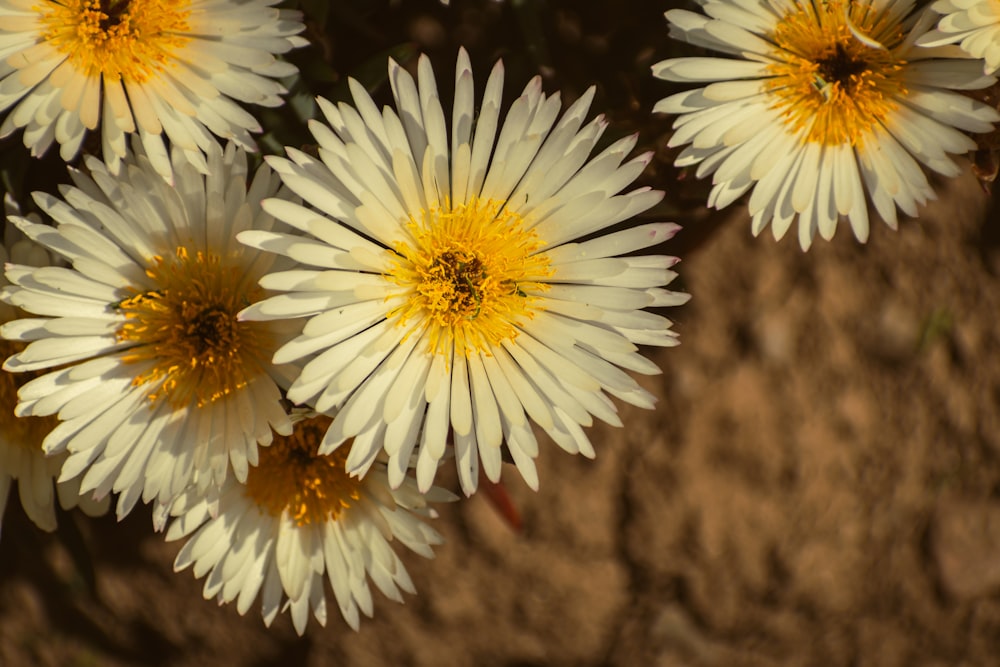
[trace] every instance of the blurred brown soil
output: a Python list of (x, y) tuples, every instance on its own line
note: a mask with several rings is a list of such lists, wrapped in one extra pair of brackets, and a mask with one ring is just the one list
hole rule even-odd
[[(645, 351), (662, 366), (664, 375), (640, 380), (660, 399), (655, 413), (623, 406), (624, 430), (597, 425), (590, 432), (599, 453), (595, 462), (565, 454), (544, 439), (539, 464), (542, 489), (534, 494), (508, 469), (505, 478), (525, 525), (518, 534), (480, 496), (443, 508), (436, 524), (447, 540), (433, 561), (403, 555), (418, 590), (403, 606), (377, 598), (375, 617), (354, 634), (333, 614), (326, 630), (312, 623), (306, 637), (297, 639), (286, 614), (266, 631), (255, 606), (246, 616), (201, 598), (201, 582), (170, 570), (176, 548), (151, 533), (148, 510), (137, 510), (122, 523), (64, 515), (56, 536), (35, 532), (12, 500), (0, 545), (0, 666), (97, 667), (303, 664), (412, 667), (596, 665), (671, 667), (990, 667), (1000, 660), (1000, 207), (992, 211), (971, 175), (938, 186), (942, 197), (895, 232), (875, 221), (868, 245), (855, 243), (846, 227), (804, 255), (792, 239), (752, 238), (743, 208), (698, 218), (663, 251), (683, 256), (680, 285), (694, 296), (689, 305), (669, 311), (684, 341), (678, 349)], [(666, 32), (650, 2), (635, 2), (646, 13), (583, 11), (604, 3), (551, 2), (558, 24), (550, 45), (556, 84), (568, 86), (567, 103), (584, 89), (574, 82), (602, 76), (596, 109), (610, 111), (619, 133), (641, 129), (646, 148), (662, 146), (665, 120), (637, 128), (652, 100), (664, 93), (645, 73)], [(483, 15), (456, 12), (456, 26), (423, 17), (397, 18), (399, 29), (450, 64), (456, 43), (492, 43), (505, 33), (490, 23), (495, 2), (470, 3)], [(478, 75), (499, 54), (510, 60), (508, 93), (523, 86), (521, 44), (473, 52)], [(671, 191), (673, 205), (694, 195), (674, 182), (663, 150), (642, 180)], [(343, 36), (331, 43), (335, 58), (353, 58)], [(605, 55), (624, 53), (619, 62), (597, 69)], [(359, 41), (378, 38), (351, 25)]]

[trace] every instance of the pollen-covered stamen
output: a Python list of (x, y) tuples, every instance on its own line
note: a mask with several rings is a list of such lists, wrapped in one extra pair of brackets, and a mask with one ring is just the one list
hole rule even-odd
[(549, 288), (540, 280), (552, 274), (548, 257), (539, 251), (543, 245), (534, 232), (525, 228), (521, 216), (508, 210), (502, 202), (473, 199), (468, 203), (432, 209), (411, 220), (407, 226), (416, 242), (399, 244), (393, 269), (388, 278), (405, 289), (407, 304), (389, 313), (402, 327), (417, 319), (419, 328), (428, 327), (431, 353), (443, 353), (453, 346), (456, 353), (466, 355), (475, 350), (488, 351), (489, 347), (516, 336), (518, 322), (531, 317), (538, 308), (537, 298), (528, 294)]
[(435, 258), (427, 273), (429, 279), (418, 288), (431, 298), (431, 305), (456, 317), (475, 319), (481, 309), (484, 283), (488, 278), (483, 261), (472, 253), (459, 251), (447, 251)]
[(777, 48), (768, 69), (772, 76), (765, 85), (775, 98), (773, 106), (780, 111), (785, 122), (792, 131), (806, 130), (806, 140), (829, 145), (860, 145), (870, 130), (896, 108), (895, 99), (905, 94), (901, 73), (906, 62), (892, 52), (903, 40), (902, 28), (867, 3), (830, 0), (786, 15), (776, 26), (772, 40)]
[(100, 0), (100, 8), (104, 16), (100, 19), (99, 26), (102, 31), (106, 32), (112, 27), (118, 25), (126, 14), (131, 0)]
[[(41, 453), (41, 443), (51, 430), (58, 425), (58, 419), (54, 416), (37, 417), (33, 416), (16, 417), (14, 413), (19, 388), (33, 379), (42, 375), (43, 371), (16, 373), (0, 370), (0, 441), (9, 445), (28, 448)], [(25, 349), (26, 345), (19, 342), (0, 340), (0, 362)]]
[(90, 76), (101, 75), (110, 81), (143, 82), (164, 69), (174, 53), (188, 42), (190, 3), (183, 0), (67, 0), (63, 2), (41, 2), (40, 21), (44, 28), (43, 39), (66, 56), (76, 69)]
[(356, 503), (361, 497), (362, 480), (349, 476), (345, 469), (345, 463), (350, 450), (350, 443), (346, 443), (330, 455), (322, 456), (316, 453), (332, 420), (328, 417), (320, 416), (298, 422), (290, 436), (276, 436), (271, 445), (259, 450), (259, 464), (249, 470), (245, 490), (246, 495), (266, 514), (279, 518), (284, 512), (300, 526), (336, 520), (342, 511)]
[(237, 313), (257, 296), (259, 288), (247, 281), (240, 265), (225, 262), (216, 254), (199, 252), (192, 255), (184, 248), (178, 248), (173, 258), (158, 257), (146, 273), (155, 288), (140, 292), (116, 304), (115, 308), (126, 317), (117, 334), (119, 340), (136, 343), (122, 357), (128, 363), (145, 363), (148, 367), (133, 379), (133, 385), (158, 384), (149, 395), (151, 403), (164, 398), (174, 406), (206, 405), (244, 388), (269, 356), (269, 338), (260, 323), (237, 321)]

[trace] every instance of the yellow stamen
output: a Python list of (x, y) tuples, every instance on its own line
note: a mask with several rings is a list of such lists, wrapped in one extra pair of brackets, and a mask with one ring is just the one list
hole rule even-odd
[[(773, 41), (778, 48), (773, 56), (779, 61), (767, 67), (772, 77), (766, 87), (775, 97), (774, 107), (781, 111), (783, 120), (792, 131), (807, 130), (806, 141), (828, 145), (850, 144), (859, 147), (875, 125), (883, 121), (897, 106), (894, 98), (906, 95), (901, 73), (906, 62), (892, 53), (902, 41), (903, 33), (897, 22), (891, 19), (890, 12), (877, 12), (868, 1), (822, 0), (816, 3), (799, 2), (799, 10), (784, 17), (774, 30)], [(851, 23), (864, 39), (859, 39), (851, 29)]]
[(154, 265), (145, 271), (155, 288), (137, 293), (114, 306), (126, 317), (117, 334), (119, 340), (136, 343), (122, 356), (126, 363), (151, 363), (149, 369), (134, 377), (133, 384), (163, 383), (148, 396), (151, 403), (165, 397), (175, 407), (189, 406), (193, 400), (199, 408), (245, 387), (269, 356), (271, 341), (259, 323), (237, 321), (237, 312), (256, 299), (260, 290), (238, 264), (224, 262), (217, 254), (200, 252), (190, 255), (186, 248), (178, 247), (173, 258), (156, 257)]
[(270, 446), (260, 449), (258, 466), (250, 468), (244, 492), (265, 513), (277, 517), (286, 511), (299, 526), (337, 520), (341, 512), (359, 500), (362, 481), (346, 474), (345, 463), (350, 450), (349, 442), (328, 456), (317, 455), (318, 448), (331, 421), (328, 417), (321, 416), (298, 422), (290, 436), (277, 436)]
[(65, 55), (77, 70), (89, 76), (101, 75), (109, 81), (144, 82), (152, 75), (163, 70), (173, 58), (175, 52), (189, 41), (189, 2), (182, 0), (65, 0), (61, 2), (46, 0), (40, 3), (41, 22), (44, 27), (43, 39)]
[(547, 290), (549, 285), (538, 281), (553, 274), (547, 256), (538, 252), (544, 245), (533, 231), (525, 230), (521, 216), (506, 209), (503, 202), (472, 199), (469, 203), (431, 209), (411, 218), (407, 226), (416, 242), (399, 244), (394, 268), (389, 275), (391, 280), (407, 289), (407, 303), (389, 313), (387, 317), (399, 316), (399, 324), (404, 326), (411, 318), (425, 319), (429, 328), (430, 353), (443, 353), (453, 346), (456, 354), (468, 355), (475, 350), (488, 351), (490, 347), (517, 336), (517, 324), (538, 310), (537, 298), (529, 293)]

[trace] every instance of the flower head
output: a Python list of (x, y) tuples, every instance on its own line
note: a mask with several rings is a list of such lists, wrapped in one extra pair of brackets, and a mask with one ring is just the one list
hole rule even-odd
[(77, 154), (88, 130), (101, 126), (103, 158), (115, 174), (126, 153), (126, 135), (135, 132), (141, 137), (150, 162), (162, 176), (170, 176), (170, 161), (161, 136), (165, 134), (203, 173), (207, 168), (205, 153), (215, 141), (213, 133), (252, 151), (256, 146), (249, 133), (261, 131), (257, 121), (236, 102), (278, 106), (285, 89), (276, 79), (293, 75), (297, 68), (273, 57), (306, 43), (295, 35), (304, 29), (298, 12), (275, 9), (276, 0), (211, 0), (197, 3), (190, 0), (44, 0), (33, 3), (0, 0), (0, 112), (10, 109), (0, 129), (0, 137), (24, 127), (24, 143), (36, 156), (45, 152), (54, 141), (59, 143), (62, 158), (69, 161)]
[[(78, 480), (69, 480), (58, 484), (54, 482), (67, 455), (46, 457), (41, 442), (55, 424), (55, 417), (16, 417), (15, 410), (18, 390), (32, 375), (20, 376), (0, 370), (0, 527), (12, 484), (16, 481), (21, 506), (29, 518), (41, 529), (52, 532), (56, 526), (54, 486), (61, 506), (66, 510), (78, 505), (90, 515), (102, 514), (107, 510), (108, 502), (80, 496)], [(6, 223), (0, 248), (0, 262), (10, 261), (30, 266), (51, 266), (54, 260), (43, 248), (23, 237), (12, 224)], [(0, 358), (4, 358), (24, 348), (23, 343), (0, 340)], [(5, 304), (0, 304), (0, 325), (18, 317), (17, 310)], [(20, 211), (15, 202), (8, 196), (4, 199), (5, 210), (10, 215), (19, 215)], [(0, 286), (7, 282), (0, 275)]]
[(173, 155), (174, 187), (158, 176), (141, 148), (127, 158), (121, 176), (113, 177), (99, 160), (87, 159), (90, 175), (72, 170), (75, 186), (62, 189), (64, 200), (36, 192), (35, 201), (57, 223), (54, 227), (14, 217), (22, 233), (69, 261), (73, 268), (7, 265), (7, 276), (13, 285), (2, 291), (3, 300), (38, 317), (18, 319), (0, 327), (3, 337), (28, 344), (5, 362), (4, 369), (15, 372), (51, 371), (21, 387), (18, 415), (57, 416), (60, 422), (43, 441), (46, 452), (69, 452), (60, 480), (83, 475), (82, 488), (102, 497), (111, 491), (120, 492), (118, 516), (126, 514), (140, 497), (168, 502), (194, 480), (201, 490), (222, 484), (230, 467), (241, 481), (257, 459), (257, 445), (270, 443), (273, 428), (288, 433), (290, 425), (281, 404), (279, 383), (287, 385), (286, 368), (272, 366), (269, 359), (286, 334), (269, 324), (236, 321), (238, 311), (264, 294), (256, 282), (275, 260), (235, 242), (234, 235), (249, 228), (270, 229), (274, 220), (258, 206), (262, 198), (277, 193), (281, 183), (266, 166), (257, 171), (249, 185), (245, 152), (232, 145), (208, 151), (209, 176), (204, 177), (176, 150)]
[(441, 543), (441, 537), (422, 520), (435, 515), (427, 503), (453, 499), (448, 492), (433, 487), (426, 496), (418, 492), (411, 477), (395, 490), (389, 488), (384, 464), (377, 463), (363, 480), (348, 475), (344, 467), (346, 449), (327, 456), (316, 453), (330, 419), (321, 415), (299, 419), (290, 435), (277, 437), (271, 446), (261, 450), (259, 465), (251, 469), (245, 485), (228, 481), (216, 502), (199, 496), (194, 490), (180, 497), (169, 512), (177, 517), (167, 531), (167, 541), (190, 536), (174, 562), (176, 571), (193, 565), (196, 577), (207, 575), (203, 596), (227, 603), (236, 600), (239, 613), (244, 615), (260, 593), (264, 623), (269, 626), (280, 611), (290, 609), (294, 627), (300, 635), (305, 632), (310, 612), (323, 627), (327, 620), (324, 577), (328, 581), (344, 619), (355, 630), (359, 628), (360, 614), (373, 615), (373, 602), (369, 580), (387, 597), (402, 603), (401, 591), (415, 592), (405, 567), (389, 543), (394, 539), (424, 557), (433, 558), (432, 546)]
[(996, 111), (955, 91), (987, 87), (994, 79), (983, 76), (977, 63), (955, 58), (953, 51), (916, 48), (915, 42), (929, 27), (930, 16), (917, 10), (913, 0), (891, 3), (876, 0), (824, 0), (820, 2), (763, 0), (746, 3), (733, 0), (699, 0), (707, 16), (684, 10), (667, 11), (673, 37), (733, 56), (668, 59), (653, 66), (656, 77), (679, 82), (709, 82), (708, 86), (673, 95), (659, 102), (653, 110), (678, 115), (670, 146), (687, 145), (676, 161), (677, 166), (697, 166), (696, 176), (714, 175), (708, 205), (722, 209), (753, 188), (749, 203), (754, 235), (770, 224), (775, 238), (780, 239), (796, 219), (801, 248), (808, 249), (817, 233), (830, 240), (842, 215), (847, 217), (858, 240), (865, 241), (869, 235), (868, 196), (883, 220), (893, 228), (897, 225), (896, 207), (911, 217), (934, 193), (920, 165), (950, 177), (961, 171), (948, 154), (965, 153), (976, 145), (964, 132), (987, 132), (1000, 117)]
[(936, 28), (922, 35), (917, 43), (922, 46), (935, 47), (951, 44), (956, 44), (964, 51), (973, 57), (984, 61), (983, 65), (985, 74), (993, 74), (1000, 69), (1000, 3), (995, 0), (937, 0), (929, 8), (941, 15)]
[(650, 154), (625, 161), (637, 138), (620, 139), (588, 161), (607, 124), (602, 117), (583, 124), (594, 92), (590, 90), (559, 118), (560, 98), (543, 94), (539, 78), (531, 81), (500, 123), (503, 66), (496, 64), (477, 106), (468, 55), (459, 52), (450, 139), (429, 60), (420, 58), (417, 81), (391, 60), (388, 72), (397, 109), (379, 111), (359, 83), (350, 82), (357, 108), (319, 100), (328, 124), (312, 123), (320, 160), (288, 148), (289, 159), (268, 159), (289, 188), (311, 205), (307, 207), (271, 198), (263, 207), (304, 234), (241, 233), (240, 241), (286, 256), (300, 263), (298, 269), (264, 276), (262, 286), (287, 292), (251, 306), (241, 316), (250, 321), (308, 317), (302, 334), (276, 351), (275, 362), (303, 360), (304, 368), (287, 397), (323, 412), (339, 409), (319, 451), (329, 453), (353, 438), (347, 468), (362, 475), (383, 448), (389, 455), (389, 483), (400, 485), (415, 451), (419, 487), (428, 488), (451, 435), (462, 488), (469, 495), (476, 489), (480, 461), (489, 480), (499, 479), (504, 448), (530, 486), (537, 489), (535, 421), (566, 451), (594, 456), (584, 429), (594, 417), (621, 426), (610, 394), (635, 405), (651, 407), (654, 399), (621, 368), (651, 375), (660, 371), (637, 351), (637, 344), (671, 346), (678, 342), (668, 319), (641, 309), (683, 303), (688, 297), (662, 288), (674, 278), (675, 257), (631, 254), (670, 238), (678, 227), (658, 222), (607, 233), (608, 229), (659, 203), (662, 193), (643, 188), (620, 194), (644, 169)]

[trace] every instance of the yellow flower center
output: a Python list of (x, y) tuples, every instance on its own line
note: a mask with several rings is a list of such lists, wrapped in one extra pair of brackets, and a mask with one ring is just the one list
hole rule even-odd
[(45, 0), (40, 6), (44, 40), (66, 55), (77, 70), (89, 76), (101, 75), (110, 81), (144, 82), (152, 75), (163, 70), (175, 51), (188, 43), (190, 3), (184, 0), (64, 0), (60, 2)]
[[(58, 423), (56, 416), (36, 417), (15, 417), (14, 412), (19, 388), (31, 380), (43, 374), (42, 372), (12, 373), (0, 370), (0, 445), (10, 447), (21, 447), (42, 454), (41, 442)], [(0, 340), (0, 362), (25, 348), (25, 344), (18, 342)]]
[(527, 293), (548, 289), (548, 285), (538, 281), (553, 274), (547, 256), (537, 252), (544, 244), (533, 231), (525, 230), (521, 216), (506, 209), (503, 202), (473, 199), (467, 203), (422, 211), (419, 218), (412, 217), (407, 225), (416, 244), (402, 243), (396, 248), (397, 257), (389, 278), (409, 291), (406, 304), (387, 314), (390, 318), (398, 314), (400, 327), (414, 317), (424, 321), (429, 329), (430, 353), (443, 353), (453, 346), (456, 354), (467, 355), (475, 350), (488, 350), (502, 341), (516, 337), (518, 321), (531, 317), (538, 308), (537, 299)]
[(261, 510), (272, 516), (279, 517), (285, 511), (299, 526), (337, 520), (342, 511), (360, 499), (361, 480), (346, 474), (345, 463), (350, 450), (349, 442), (326, 457), (318, 455), (317, 451), (331, 421), (330, 417), (320, 416), (298, 422), (290, 436), (276, 436), (271, 445), (260, 449), (258, 466), (250, 468), (244, 492)]
[[(901, 78), (906, 61), (894, 56), (893, 51), (904, 39), (901, 28), (888, 11), (877, 11), (869, 2), (844, 0), (821, 1), (814, 3), (799, 2), (800, 10), (787, 15), (778, 23), (773, 36), (778, 61), (767, 67), (772, 76), (766, 87), (775, 97), (774, 107), (780, 110), (785, 123), (794, 133), (806, 129), (806, 141), (828, 145), (861, 145), (865, 136), (897, 106), (893, 99), (907, 94)], [(864, 37), (864, 41), (851, 31), (850, 23)]]
[(227, 263), (217, 254), (198, 252), (192, 256), (184, 247), (178, 247), (173, 258), (156, 257), (153, 265), (145, 272), (157, 288), (134, 294), (113, 306), (126, 317), (117, 334), (119, 340), (136, 343), (122, 356), (126, 363), (152, 362), (152, 367), (133, 379), (133, 385), (163, 382), (149, 397), (151, 403), (164, 397), (177, 407), (188, 406), (192, 402), (201, 407), (246, 387), (250, 379), (260, 372), (261, 360), (269, 359), (272, 342), (260, 323), (236, 321), (238, 312), (248, 304), (256, 300), (260, 290), (238, 263)]

